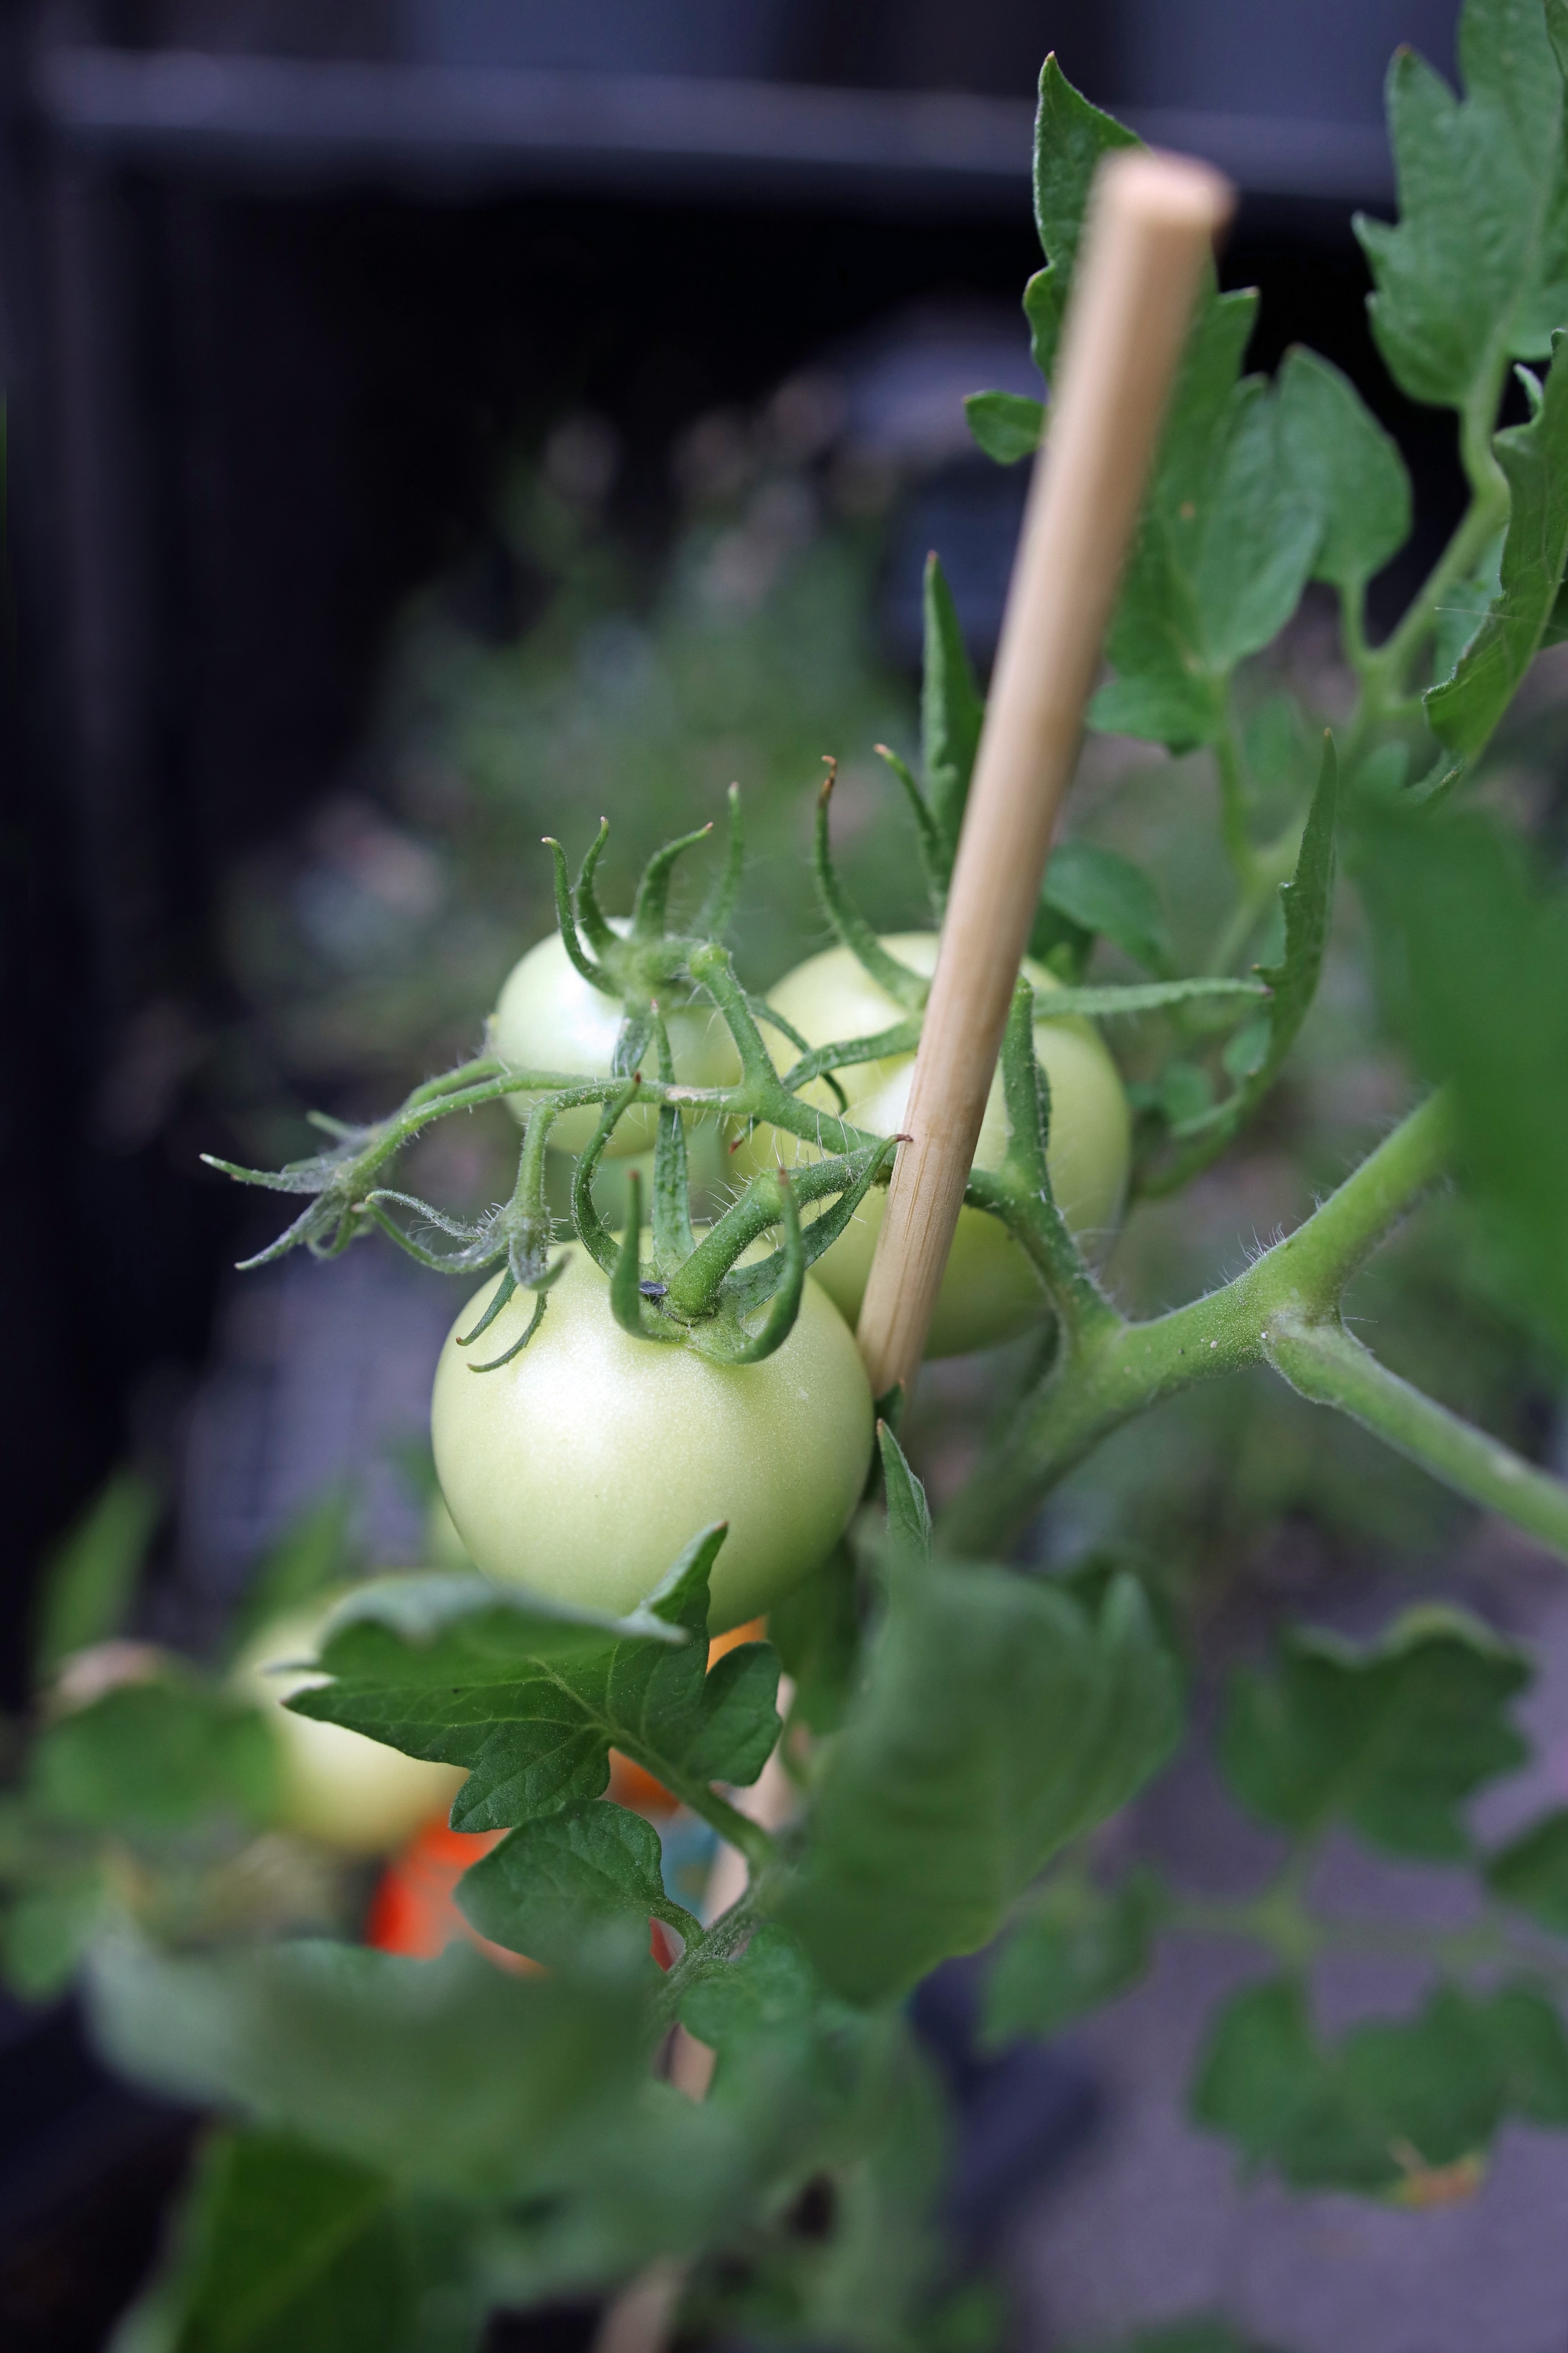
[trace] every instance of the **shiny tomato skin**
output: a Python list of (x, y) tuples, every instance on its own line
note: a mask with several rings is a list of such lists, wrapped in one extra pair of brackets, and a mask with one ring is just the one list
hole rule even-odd
[(759, 1365), (721, 1366), (686, 1346), (637, 1340), (613, 1321), (603, 1271), (575, 1245), (532, 1341), (510, 1363), (489, 1373), (470, 1370), (471, 1359), (498, 1356), (519, 1336), (534, 1302), (518, 1294), (469, 1351), (456, 1343), (479, 1319), (494, 1282), (475, 1294), (456, 1320), (437, 1368), (431, 1432), (439, 1482), (462, 1544), (486, 1574), (556, 1598), (618, 1613), (631, 1609), (658, 1583), (690, 1538), (716, 1520), (730, 1524), (712, 1578), (711, 1633), (758, 1616), (822, 1558), (844, 1530), (863, 1490), (874, 1428), (869, 1388), (852, 1335), (826, 1294), (808, 1280), (796, 1324), (783, 1346)]

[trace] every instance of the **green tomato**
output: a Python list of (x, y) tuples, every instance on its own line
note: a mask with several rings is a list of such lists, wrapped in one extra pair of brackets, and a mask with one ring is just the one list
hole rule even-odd
[(294, 1715), (282, 1704), (296, 1692), (326, 1682), (325, 1676), (292, 1663), (315, 1655), (324, 1622), (341, 1595), (335, 1592), (271, 1621), (242, 1650), (232, 1670), (233, 1683), (246, 1695), (261, 1703), (279, 1745), (284, 1824), (346, 1854), (369, 1855), (396, 1849), (430, 1817), (445, 1814), (466, 1775), (461, 1768), (419, 1760), (350, 1729)]
[(475, 1295), (454, 1324), (437, 1366), (431, 1413), (436, 1469), (455, 1525), (474, 1561), (489, 1575), (561, 1599), (624, 1614), (650, 1592), (697, 1532), (719, 1520), (730, 1526), (712, 1575), (710, 1630), (717, 1633), (761, 1614), (823, 1557), (845, 1529), (864, 1487), (873, 1432), (872, 1398), (853, 1336), (829, 1301), (808, 1279), (795, 1328), (779, 1350), (756, 1366), (721, 1366), (684, 1346), (637, 1340), (613, 1321), (605, 1273), (575, 1246), (531, 1342), (505, 1366), (476, 1373), (471, 1361), (499, 1356), (521, 1335), (534, 1300), (519, 1293), (470, 1350), (456, 1345), (492, 1296), (493, 1281)]
[[(1035, 1050), (1050, 1082), (1051, 1114), (1048, 1164), (1057, 1201), (1081, 1243), (1094, 1255), (1109, 1245), (1120, 1215), (1129, 1166), (1131, 1125), (1126, 1098), (1110, 1053), (1087, 1020), (1036, 1023)], [(966, 1207), (962, 1210), (925, 1352), (932, 1357), (964, 1353), (1011, 1338), (1042, 1319), (1047, 1301), (1026, 1251), (992, 1216)], [(843, 946), (805, 960), (767, 994), (812, 1046), (877, 1033), (909, 1017)], [(877, 1134), (899, 1133), (905, 1121), (915, 1059), (910, 1053), (848, 1068), (838, 1074), (853, 1124)], [(816, 1263), (813, 1271), (851, 1324), (858, 1317), (885, 1207), (885, 1193), (868, 1194), (845, 1234)], [(762, 1124), (738, 1146), (732, 1160), (739, 1175), (819, 1156), (816, 1146), (782, 1130)], [(980, 1168), (995, 1168), (1005, 1155), (1007, 1133), (1000, 1071), (991, 1087), (974, 1159)], [(890, 935), (881, 944), (903, 964), (927, 976), (934, 971), (938, 942), (934, 933)], [(779, 1032), (767, 1030), (768, 1047), (782, 1071), (798, 1052)], [(826, 1081), (803, 1088), (800, 1100), (836, 1112), (837, 1103)], [(1060, 986), (1050, 973), (1030, 961), (1024, 969), (1037, 990)]]
[[(608, 1075), (624, 1014), (620, 1001), (597, 990), (572, 964), (559, 934), (554, 932), (530, 950), (515, 965), (502, 986), (490, 1027), (491, 1050), (510, 1065), (590, 1078)], [(712, 1007), (694, 1004), (670, 1010), (666, 1022), (678, 1081), (699, 1086), (730, 1086), (741, 1072), (732, 1040), (721, 1015)], [(612, 1157), (650, 1151), (657, 1128), (657, 1105), (629, 1107), (616, 1128), (606, 1150)], [(586, 1147), (598, 1124), (599, 1107), (588, 1104), (561, 1113), (551, 1129), (550, 1144), (563, 1152), (579, 1153)], [(528, 1092), (505, 1097), (515, 1117), (525, 1123), (536, 1096)], [(641, 1066), (644, 1075), (657, 1076), (657, 1050), (651, 1047)], [(612, 928), (624, 935), (630, 929), (628, 919), (611, 918)]]

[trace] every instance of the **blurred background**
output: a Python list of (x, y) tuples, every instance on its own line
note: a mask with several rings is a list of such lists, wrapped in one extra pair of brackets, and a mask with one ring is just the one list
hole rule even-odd
[[(385, 1253), (236, 1279), (232, 1262), (275, 1230), (265, 1200), (209, 1174), (200, 1152), (268, 1164), (306, 1147), (305, 1108), (367, 1113), (470, 1047), (500, 977), (550, 920), (543, 830), (577, 853), (608, 813), (614, 894), (660, 838), (715, 812), (731, 776), (745, 788), (754, 857), (738, 938), (758, 987), (821, 938), (801, 858), (821, 754), (842, 759), (838, 825), (850, 880), (874, 919), (909, 921), (915, 867), (870, 747), (915, 742), (921, 563), (939, 550), (977, 662), (993, 649), (1025, 484), (972, 451), (960, 399), (979, 387), (1036, 388), (1017, 298), (1039, 255), (1028, 206), (1032, 91), (1043, 55), (1150, 138), (1213, 158), (1242, 190), (1222, 274), (1264, 291), (1256, 366), (1306, 340), (1346, 368), (1405, 449), (1422, 526), (1373, 597), (1373, 623), (1396, 612), (1460, 503), (1450, 422), (1395, 395), (1371, 351), (1352, 212), (1393, 209), (1381, 80), (1401, 40), (1453, 73), (1453, 0), (9, 0), (0, 16), (0, 368), (6, 406), (5, 1003), (0, 1120), (7, 1494), (0, 1606), (0, 1705), (22, 1706), (34, 1569), (115, 1464), (137, 1463), (163, 1500), (145, 1609), (149, 1630), (201, 1646), (268, 1546), (333, 1482), (350, 1482), (366, 1558), (417, 1558), (422, 1505), (398, 1452), (419, 1435), (450, 1292)], [(1234, 1389), (1073, 1488), (1063, 1520), (1074, 1542), (1178, 1515), (1184, 1567), (1222, 1588), (1241, 1563), (1299, 1599), (1331, 1546), (1441, 1556), (1455, 1524), (1421, 1482), (1380, 1475), (1273, 1388)], [(20, 2346), (94, 2346), (142, 2265), (180, 2142), (140, 2108), (71, 2141), (58, 2088), (79, 2060), (6, 2025), (0, 2049), (16, 2131), (0, 2156), (0, 2336)], [(1298, 1209), (1396, 1100), (1348, 934), (1289, 1091), (1244, 1166), (1207, 1181), (1184, 1229), (1154, 1215), (1119, 1271), (1130, 1298), (1169, 1297)], [(1210, 817), (1204, 770), (1108, 742), (1092, 747), (1074, 822), (1163, 874), (1177, 930), (1205, 930), (1201, 876), (1183, 898), (1184, 845)], [(1548, 1419), (1531, 1364), (1458, 1293), (1440, 1229), (1380, 1273), (1450, 1373), (1444, 1393), (1513, 1432)], [(1066, 2210), (1040, 2296), (1101, 2326), (1089, 2276), (1136, 2168), (1106, 2207)], [(415, 1181), (457, 1207), (490, 1198), (507, 1130), (478, 1121), (434, 1139)], [(993, 1377), (981, 1363), (931, 1385), (924, 1440), (937, 1483), (963, 1461)], [(1549, 800), (1561, 786), (1561, 729), (1539, 699), (1500, 750), (1501, 789)], [(1332, 707), (1331, 634), (1310, 605), (1280, 671)], [(97, 2302), (63, 2279), (86, 2212), (102, 2258)], [(1387, 2305), (1368, 2319), (1368, 2348), (1451, 2341), (1386, 2335)]]

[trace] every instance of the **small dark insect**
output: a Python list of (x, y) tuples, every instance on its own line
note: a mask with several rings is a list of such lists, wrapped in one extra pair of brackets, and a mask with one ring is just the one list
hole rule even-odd
[(662, 1282), (651, 1281), (639, 1282), (638, 1289), (641, 1295), (654, 1301), (662, 1300), (667, 1294), (668, 1286)]

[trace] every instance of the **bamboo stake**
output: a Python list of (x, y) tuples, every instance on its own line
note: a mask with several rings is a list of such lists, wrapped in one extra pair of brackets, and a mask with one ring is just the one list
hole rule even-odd
[(1049, 431), (1037, 459), (905, 1120), (911, 1139), (899, 1150), (858, 1332), (874, 1395), (913, 1384), (958, 1217), (1016, 977), (1026, 945), (1058, 812), (1076, 761), (1084, 712), (1186, 331), (1201, 269), (1234, 201), (1226, 182), (1202, 164), (1142, 151), (1121, 151), (1100, 167), (1083, 258), (1068, 311)]

